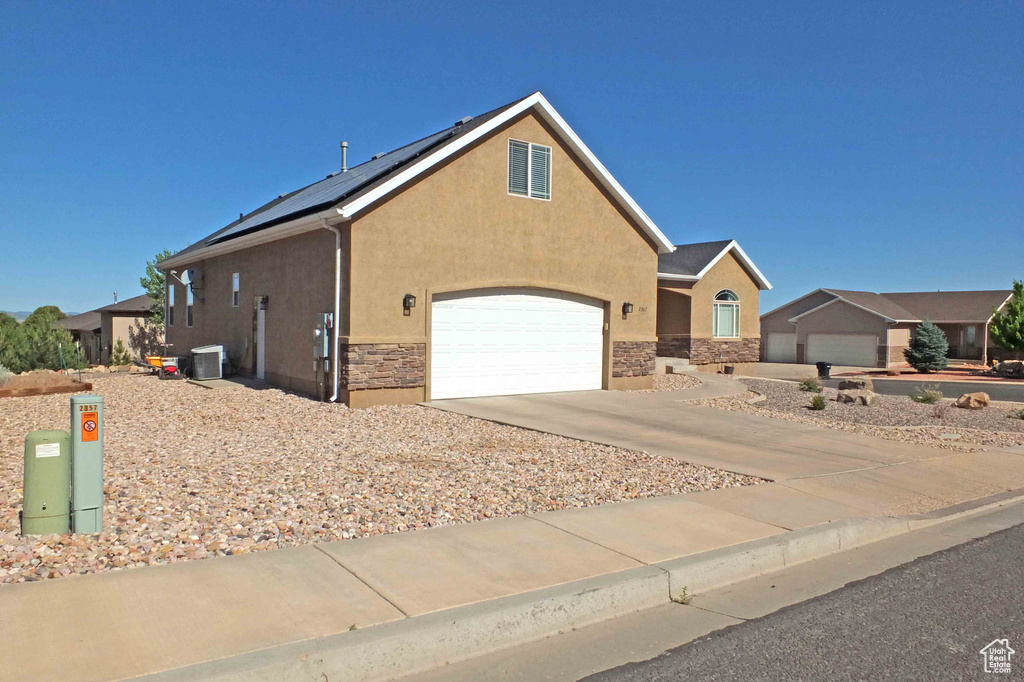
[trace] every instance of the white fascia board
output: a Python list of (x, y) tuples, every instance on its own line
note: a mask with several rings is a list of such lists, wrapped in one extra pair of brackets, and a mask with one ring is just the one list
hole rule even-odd
[(823, 292), (833, 296), (836, 295), (822, 288), (819, 288), (773, 309), (761, 315), (760, 318), (762, 319), (779, 311), (789, 306), (807, 298), (815, 294)]
[(882, 318), (888, 322), (893, 323), (907, 323), (920, 322), (920, 320), (898, 320), (885, 315), (866, 307), (850, 301), (835, 293), (825, 289), (820, 290), (836, 296), (836, 298), (823, 304), (789, 319), (789, 321), (794, 323), (801, 318), (840, 301), (874, 315)]
[(661, 279), (677, 281), (698, 281), (702, 278), (698, 276), (663, 273), (657, 273), (657, 278)]
[(210, 245), (185, 254), (173, 256), (157, 264), (157, 268), (163, 271), (179, 267), (183, 265), (301, 234), (323, 228), (321, 218), (331, 224), (337, 224), (345, 221), (335, 208), (308, 215), (223, 242)]
[(644, 231), (656, 244), (659, 253), (668, 253), (674, 250), (674, 246), (618, 182), (613, 177), (543, 96), (540, 92), (536, 92), (485, 123), (434, 152), (369, 192), (340, 207), (342, 216), (349, 218), (448, 158), (531, 108), (536, 107), (540, 114), (578, 154), (587, 166), (618, 199), (625, 210), (640, 224)]
[(741, 261), (744, 265), (757, 281), (761, 289), (771, 290), (773, 285), (767, 280), (740, 246), (736, 240), (732, 240), (722, 251), (699, 272), (697, 276), (698, 280), (706, 274), (729, 252), (735, 250)]
[(995, 313), (1001, 311), (1006, 305), (1013, 297), (1012, 292), (1003, 302), (1003, 303), (998, 306), (990, 317), (985, 322), (986, 325), (992, 322), (995, 316)]

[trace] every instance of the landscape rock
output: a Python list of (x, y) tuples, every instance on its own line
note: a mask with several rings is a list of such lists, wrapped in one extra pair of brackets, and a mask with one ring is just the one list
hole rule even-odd
[(876, 405), (879, 401), (879, 395), (870, 390), (860, 389), (852, 390), (840, 390), (835, 401), (846, 404), (855, 404), (869, 407)]
[(977, 392), (973, 393), (967, 393), (962, 395), (954, 403), (956, 407), (960, 408), (976, 410), (985, 408), (991, 403), (990, 398), (988, 394), (983, 392)]
[(860, 390), (873, 391), (873, 381), (869, 378), (856, 378), (854, 379), (845, 379), (841, 381), (838, 386), (838, 390)]

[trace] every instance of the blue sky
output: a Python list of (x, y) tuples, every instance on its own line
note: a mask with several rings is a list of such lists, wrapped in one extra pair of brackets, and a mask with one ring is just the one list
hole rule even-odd
[(1024, 273), (1024, 8), (1021, 2), (777, 3), (359, 3), (17, 3), (0, 1), (0, 294), (0, 309), (19, 310), (54, 303), (67, 310), (86, 310), (137, 293), (145, 260), (164, 247), (182, 248), (268, 200), (339, 168), (338, 140), (348, 139), (353, 163), (540, 89), (659, 226), (676, 242), (737, 238), (777, 288), (761, 297), (763, 312), (818, 286), (883, 290), (1006, 288)]

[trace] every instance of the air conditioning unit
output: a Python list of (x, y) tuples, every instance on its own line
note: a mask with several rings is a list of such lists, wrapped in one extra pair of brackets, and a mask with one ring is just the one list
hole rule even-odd
[(206, 380), (219, 379), (223, 377), (223, 366), (226, 356), (224, 345), (210, 345), (192, 349), (192, 377), (197, 380)]

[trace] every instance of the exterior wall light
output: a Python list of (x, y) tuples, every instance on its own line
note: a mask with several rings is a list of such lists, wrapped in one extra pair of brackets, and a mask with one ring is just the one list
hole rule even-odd
[(622, 306), (622, 312), (624, 317), (633, 312), (633, 304), (629, 302), (624, 302)]
[(403, 299), (403, 303), (404, 313), (407, 317), (410, 313), (411, 309), (415, 307), (416, 303), (416, 297), (411, 294), (406, 294)]

